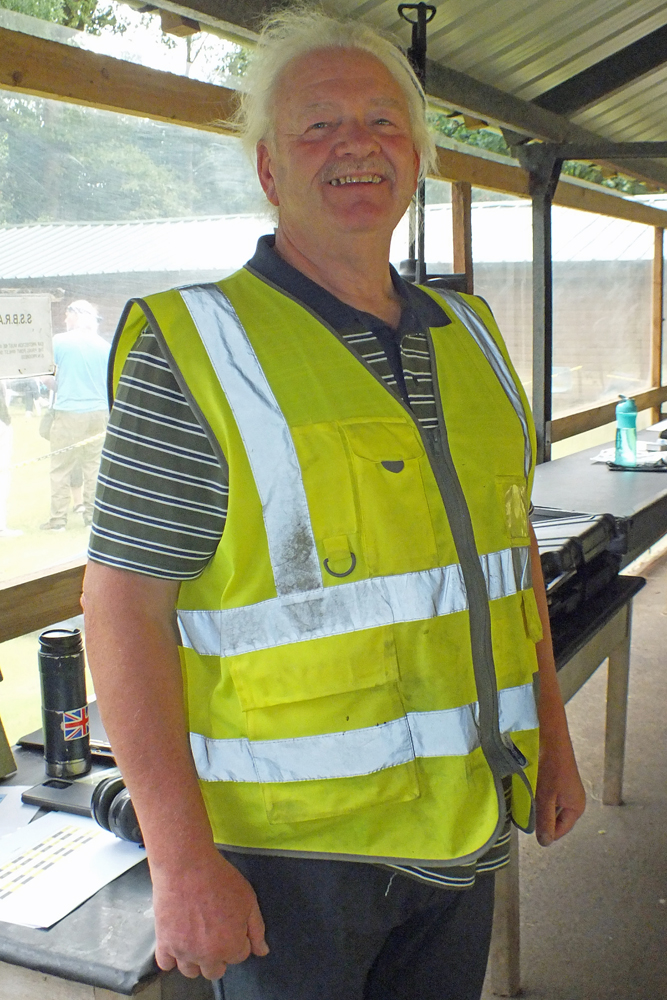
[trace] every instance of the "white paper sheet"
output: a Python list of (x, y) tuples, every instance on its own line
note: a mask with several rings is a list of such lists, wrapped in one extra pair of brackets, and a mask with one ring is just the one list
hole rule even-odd
[(13, 832), (28, 824), (38, 811), (39, 807), (25, 804), (21, 802), (21, 794), (31, 786), (8, 785), (6, 786), (0, 785), (0, 837)]
[(0, 920), (37, 928), (48, 928), (74, 909), (105, 885), (146, 857), (146, 851), (137, 845), (122, 841), (102, 829), (91, 819), (58, 812), (52, 812), (18, 831), (0, 838)]

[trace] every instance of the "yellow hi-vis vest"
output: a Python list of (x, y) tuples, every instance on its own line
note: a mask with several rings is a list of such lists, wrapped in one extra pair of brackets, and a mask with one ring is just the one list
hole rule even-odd
[(199, 578), (182, 582), (177, 605), (186, 706), (192, 753), (217, 844), (256, 852), (429, 865), (463, 864), (482, 855), (496, 840), (506, 819), (501, 779), (512, 774), (514, 822), (531, 829), (538, 749), (537, 718), (532, 685), (540, 627), (530, 577), (527, 509), (535, 441), (527, 404), (489, 309), (479, 298), (429, 290), (452, 321), (430, 331), (429, 344), (439, 417), (438, 434), (423, 433), (414, 415), (340, 339), (308, 310), (244, 268), (216, 285), (193, 286), (159, 294), (129, 305), (117, 333), (114, 380), (147, 320), (229, 471), (229, 504), (226, 525), (215, 555)]

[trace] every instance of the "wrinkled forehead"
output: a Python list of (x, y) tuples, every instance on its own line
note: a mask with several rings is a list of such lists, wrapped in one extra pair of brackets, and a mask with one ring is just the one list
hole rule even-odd
[(277, 119), (282, 113), (330, 107), (335, 104), (353, 98), (378, 107), (382, 105), (409, 113), (408, 101), (400, 85), (385, 64), (371, 53), (361, 49), (337, 47), (318, 49), (296, 57), (285, 66), (276, 86), (274, 111)]

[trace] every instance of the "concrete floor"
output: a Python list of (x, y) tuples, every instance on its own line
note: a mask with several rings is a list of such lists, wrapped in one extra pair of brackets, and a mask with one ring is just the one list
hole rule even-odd
[(588, 797), (587, 812), (568, 836), (545, 851), (532, 839), (521, 834), (521, 930), (522, 998), (535, 1000), (667, 1000), (667, 555), (641, 573), (647, 578), (646, 588), (635, 598), (623, 807), (602, 806), (601, 797), (606, 667), (602, 666), (568, 704), (567, 710), (574, 746)]

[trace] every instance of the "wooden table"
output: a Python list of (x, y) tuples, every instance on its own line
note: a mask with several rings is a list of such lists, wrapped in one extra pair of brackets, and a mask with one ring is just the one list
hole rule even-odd
[[(118, 1000), (140, 992), (143, 1000), (207, 1000), (212, 997), (211, 985), (206, 979), (190, 980), (176, 972), (161, 975), (154, 961), (154, 932), (151, 880), (145, 860), (106, 886), (47, 931), (0, 922), (0, 998), (15, 1000)], [(44, 762), (40, 752), (14, 748), (18, 773), (1, 784), (36, 784), (44, 779)]]
[[(204, 980), (185, 980), (178, 974), (159, 976), (153, 961), (151, 886), (145, 861), (106, 887), (49, 931), (37, 931), (0, 924), (0, 995), (22, 1000), (109, 1000), (142, 991), (145, 1000), (209, 999), (211, 986)], [(554, 629), (560, 685), (566, 702), (607, 658), (609, 662), (603, 801), (609, 804), (621, 803), (632, 599), (642, 583), (620, 577), (617, 590), (609, 589), (599, 605), (594, 602), (559, 635), (558, 625)], [(537, 505), (587, 513), (611, 513), (626, 538), (623, 565), (627, 565), (667, 532), (667, 473), (612, 473), (604, 466), (591, 465), (590, 459), (601, 449), (595, 448), (537, 467), (532, 501)], [(516, 995), (520, 987), (518, 838), (514, 832), (510, 867), (497, 875), (497, 897), (490, 976), (493, 991), (501, 995)], [(42, 765), (39, 755), (36, 775), (13, 780), (33, 784), (41, 779)], [(93, 940), (110, 945), (106, 956), (97, 955)]]
[[(626, 566), (659, 540), (667, 531), (667, 472), (610, 471), (605, 464), (594, 464), (590, 461), (606, 446), (594, 447), (566, 457), (542, 464), (536, 468), (532, 499), (535, 506), (553, 507), (575, 512), (613, 515), (626, 540), (626, 549), (622, 559), (622, 567)], [(643, 436), (656, 438), (656, 434), (646, 431)]]
[[(556, 620), (553, 624), (554, 650), (560, 688), (565, 702), (569, 701), (604, 661), (608, 660), (604, 767), (602, 800), (605, 805), (621, 805), (625, 746), (632, 610), (632, 600), (646, 582), (640, 577), (620, 576), (602, 594), (562, 621)], [(513, 826), (509, 866), (496, 874), (496, 898), (488, 980), (494, 994), (504, 996), (517, 996), (520, 992), (520, 925), (518, 832)]]

